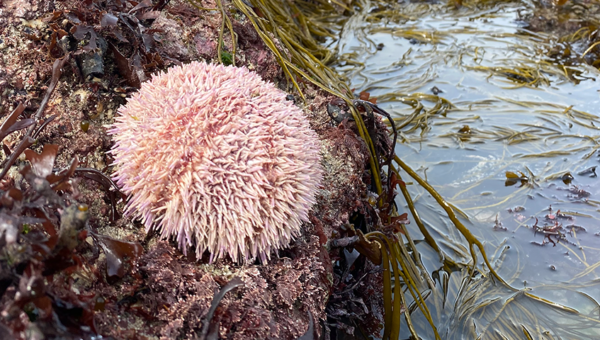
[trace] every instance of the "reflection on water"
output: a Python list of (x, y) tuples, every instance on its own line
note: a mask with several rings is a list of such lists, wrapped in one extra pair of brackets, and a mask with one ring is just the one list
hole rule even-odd
[[(516, 293), (485, 280), (463, 281), (467, 273), (450, 274), (447, 299), (432, 297), (428, 302), (443, 338), (488, 339), (561, 338), (600, 339), (599, 307), (600, 295), (600, 182), (593, 167), (599, 164), (600, 95), (597, 70), (586, 65), (568, 66), (553, 63), (546, 55), (558, 38), (551, 33), (529, 32), (519, 20), (519, 11), (532, 11), (526, 3), (476, 4), (456, 10), (445, 4), (391, 3), (362, 3), (362, 9), (343, 22), (338, 40), (331, 45), (340, 54), (336, 70), (347, 77), (355, 92), (366, 91), (378, 99), (377, 103), (397, 118), (397, 124), (414, 119), (402, 129), (396, 153), (431, 184), (445, 198), (464, 213), (465, 225), (486, 244), (488, 254), (499, 267), (499, 273), (516, 289), (530, 288)], [(455, 242), (464, 242), (440, 209), (421, 187), (411, 186), (416, 206), (428, 226), (438, 238), (448, 237), (445, 252), (458, 261), (469, 261), (469, 251)], [(580, 314), (559, 309), (529, 297), (523, 291), (574, 309)], [(441, 267), (437, 256), (432, 255), (424, 259), (431, 272)], [(421, 334), (430, 335), (425, 322), (417, 323)], [(424, 242), (420, 246), (424, 254), (433, 254)], [(410, 226), (415, 238), (420, 235), (414, 223)], [(400, 197), (398, 206), (406, 207)], [(440, 98), (453, 104), (444, 105)]]

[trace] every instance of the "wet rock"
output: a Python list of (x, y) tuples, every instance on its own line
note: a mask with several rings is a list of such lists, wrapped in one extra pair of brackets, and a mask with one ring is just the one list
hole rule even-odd
[(190, 61), (190, 53), (188, 49), (185, 45), (181, 37), (181, 25), (176, 21), (168, 18), (165, 13), (161, 13), (153, 23), (151, 28), (160, 31), (157, 34), (161, 42), (161, 51), (166, 55), (172, 58), (182, 61)]
[(194, 41), (197, 52), (199, 56), (205, 59), (214, 59), (217, 55), (217, 43), (214, 41), (208, 38), (202, 33), (199, 33), (194, 36)]

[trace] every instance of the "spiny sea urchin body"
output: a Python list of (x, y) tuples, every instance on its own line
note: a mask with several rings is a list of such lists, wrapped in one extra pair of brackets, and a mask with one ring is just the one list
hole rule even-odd
[(213, 259), (229, 255), (235, 261), (259, 257), (266, 261), (271, 251), (287, 246), (293, 237), (299, 233), (302, 221), (306, 221), (322, 176), (320, 161), (320, 142), (300, 109), (286, 99), (286, 94), (247, 69), (194, 62), (154, 76), (118, 110), (120, 114), (109, 130), (115, 142), (112, 151), (117, 169), (113, 176), (124, 192), (130, 196), (125, 211), (128, 216), (140, 218), (147, 231), (155, 227), (164, 238), (176, 237), (182, 251), (193, 245), (199, 258), (207, 249)]

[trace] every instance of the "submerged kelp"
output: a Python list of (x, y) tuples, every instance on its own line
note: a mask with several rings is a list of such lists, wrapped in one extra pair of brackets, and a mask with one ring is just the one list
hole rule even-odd
[[(440, 261), (436, 246), (428, 249), (424, 242), (417, 243), (425, 265), (438, 285), (428, 297), (427, 305), (442, 338), (506, 338), (515, 339), (540, 337), (595, 338), (600, 330), (594, 314), (598, 307), (597, 285), (594, 271), (598, 264), (588, 260), (598, 258), (596, 231), (595, 168), (598, 140), (597, 115), (591, 110), (599, 105), (593, 80), (599, 73), (584, 62), (595, 48), (593, 40), (568, 63), (549, 53), (557, 42), (591, 39), (587, 29), (535, 32), (523, 28), (530, 24), (519, 20), (534, 17), (542, 4), (519, 3), (459, 2), (451, 4), (395, 3), (381, 2), (355, 2), (357, 10), (348, 18), (338, 21), (340, 34), (332, 46), (339, 52), (336, 67), (358, 91), (367, 91), (377, 98), (378, 104), (392, 114), (400, 135), (396, 153), (402, 162), (416, 167), (419, 174), (448, 201), (449, 206), (443, 213), (433, 201), (425, 183), (407, 183), (408, 205), (418, 211), (421, 223), (407, 225), (412, 236), (425, 228), (424, 240), (433, 237), (446, 257)], [(490, 263), (509, 285), (501, 285), (484, 272), (468, 270), (472, 248), (455, 229), (457, 221), (486, 242)], [(422, 338), (436, 338), (429, 325), (429, 315), (413, 314), (413, 324)], [(590, 11), (570, 11), (585, 26), (593, 20), (594, 4), (573, 3), (568, 8), (584, 7)], [(546, 6), (547, 13), (568, 13), (568, 9)]]
[(551, 33), (554, 38), (548, 39), (548, 46), (545, 52), (556, 64), (562, 65), (565, 71), (570, 70), (578, 73), (577, 68), (571, 67), (586, 63), (596, 68), (600, 68), (600, 35), (598, 31), (600, 24), (598, 17), (600, 6), (596, 1), (560, 1), (560, 3), (548, 3), (544, 1), (534, 1), (530, 10), (522, 12), (520, 16), (525, 28), (534, 32)]

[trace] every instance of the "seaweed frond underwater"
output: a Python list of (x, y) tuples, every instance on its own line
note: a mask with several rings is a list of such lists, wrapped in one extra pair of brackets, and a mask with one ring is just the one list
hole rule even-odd
[[(544, 232), (550, 246), (567, 248), (566, 256), (577, 252), (577, 271), (566, 264), (564, 252), (549, 261), (550, 254), (536, 255), (552, 263), (550, 276), (541, 269), (523, 270), (538, 259), (522, 258), (519, 246), (530, 235), (506, 236), (497, 217), (494, 229), (488, 227), (490, 216), (501, 216), (508, 203), (517, 201), (530, 209), (546, 202), (566, 206), (573, 200), (584, 207), (569, 206), (576, 214), (585, 211), (591, 227), (597, 225), (597, 203), (587, 199), (585, 188), (598, 185), (582, 178), (574, 178), (581, 183), (568, 188), (560, 187), (555, 195), (540, 192), (561, 185), (550, 182), (577, 173), (576, 169), (592, 166), (598, 149), (597, 117), (594, 113), (597, 94), (593, 81), (598, 71), (582, 63), (585, 59), (592, 66), (598, 46), (593, 42), (598, 30), (582, 29), (559, 42), (569, 53), (554, 60), (550, 49), (558, 37), (551, 32), (523, 30), (524, 22), (515, 23), (506, 8), (528, 14), (534, 6), (523, 2), (469, 2), (458, 12), (443, 3), (370, 1), (355, 1), (355, 13), (339, 21), (340, 38), (330, 43), (340, 54), (334, 67), (360, 91), (370, 91), (392, 116), (398, 133), (397, 160), (392, 163), (401, 175), (414, 181), (400, 186), (406, 202), (419, 229), (409, 225), (411, 236), (417, 238), (420, 230), (431, 249), (421, 243), (420, 254), (433, 271), (429, 273), (440, 284), (430, 291), (421, 290), (431, 312), (419, 311), (409, 302), (407, 312), (413, 319), (400, 337), (415, 336), (411, 327), (415, 327), (419, 338), (436, 338), (435, 330), (430, 330), (430, 317), (442, 338), (508, 339), (546, 337), (586, 338), (582, 333), (597, 334), (599, 324), (587, 320), (597, 309), (597, 295), (586, 305), (563, 297), (573, 290), (571, 284), (556, 283), (552, 295), (538, 290), (546, 284), (532, 281), (558, 282), (556, 268), (564, 261), (562, 277), (581, 271), (572, 281), (593, 273), (586, 261), (597, 248), (595, 238), (584, 235), (580, 224), (569, 225), (579, 236), (557, 244), (559, 224), (553, 223), (544, 228), (527, 226), (526, 215), (510, 216), (521, 229)], [(591, 13), (596, 6), (572, 2), (573, 6), (548, 8), (548, 12), (559, 13), (572, 19), (558, 22), (562, 26), (587, 26), (584, 20), (597, 20)], [(410, 280), (397, 276), (388, 291), (400, 280), (403, 289), (398, 295), (409, 290)], [(503, 267), (495, 253), (504, 247), (502, 254), (512, 260)], [(519, 175), (505, 167), (518, 165), (529, 176)], [(386, 310), (392, 310), (397, 295), (388, 293), (389, 302)], [(591, 11), (588, 15), (574, 14), (575, 7)], [(540, 24), (550, 27), (558, 23), (540, 18)], [(402, 235), (398, 243), (410, 244), (410, 237)], [(517, 182), (523, 187), (502, 191)], [(475, 265), (482, 256), (486, 266)], [(556, 321), (547, 315), (561, 315)], [(523, 289), (523, 276), (529, 281)], [(585, 285), (598, 285), (588, 280)], [(416, 39), (415, 32), (425, 39)], [(577, 326), (585, 330), (578, 334)]]

